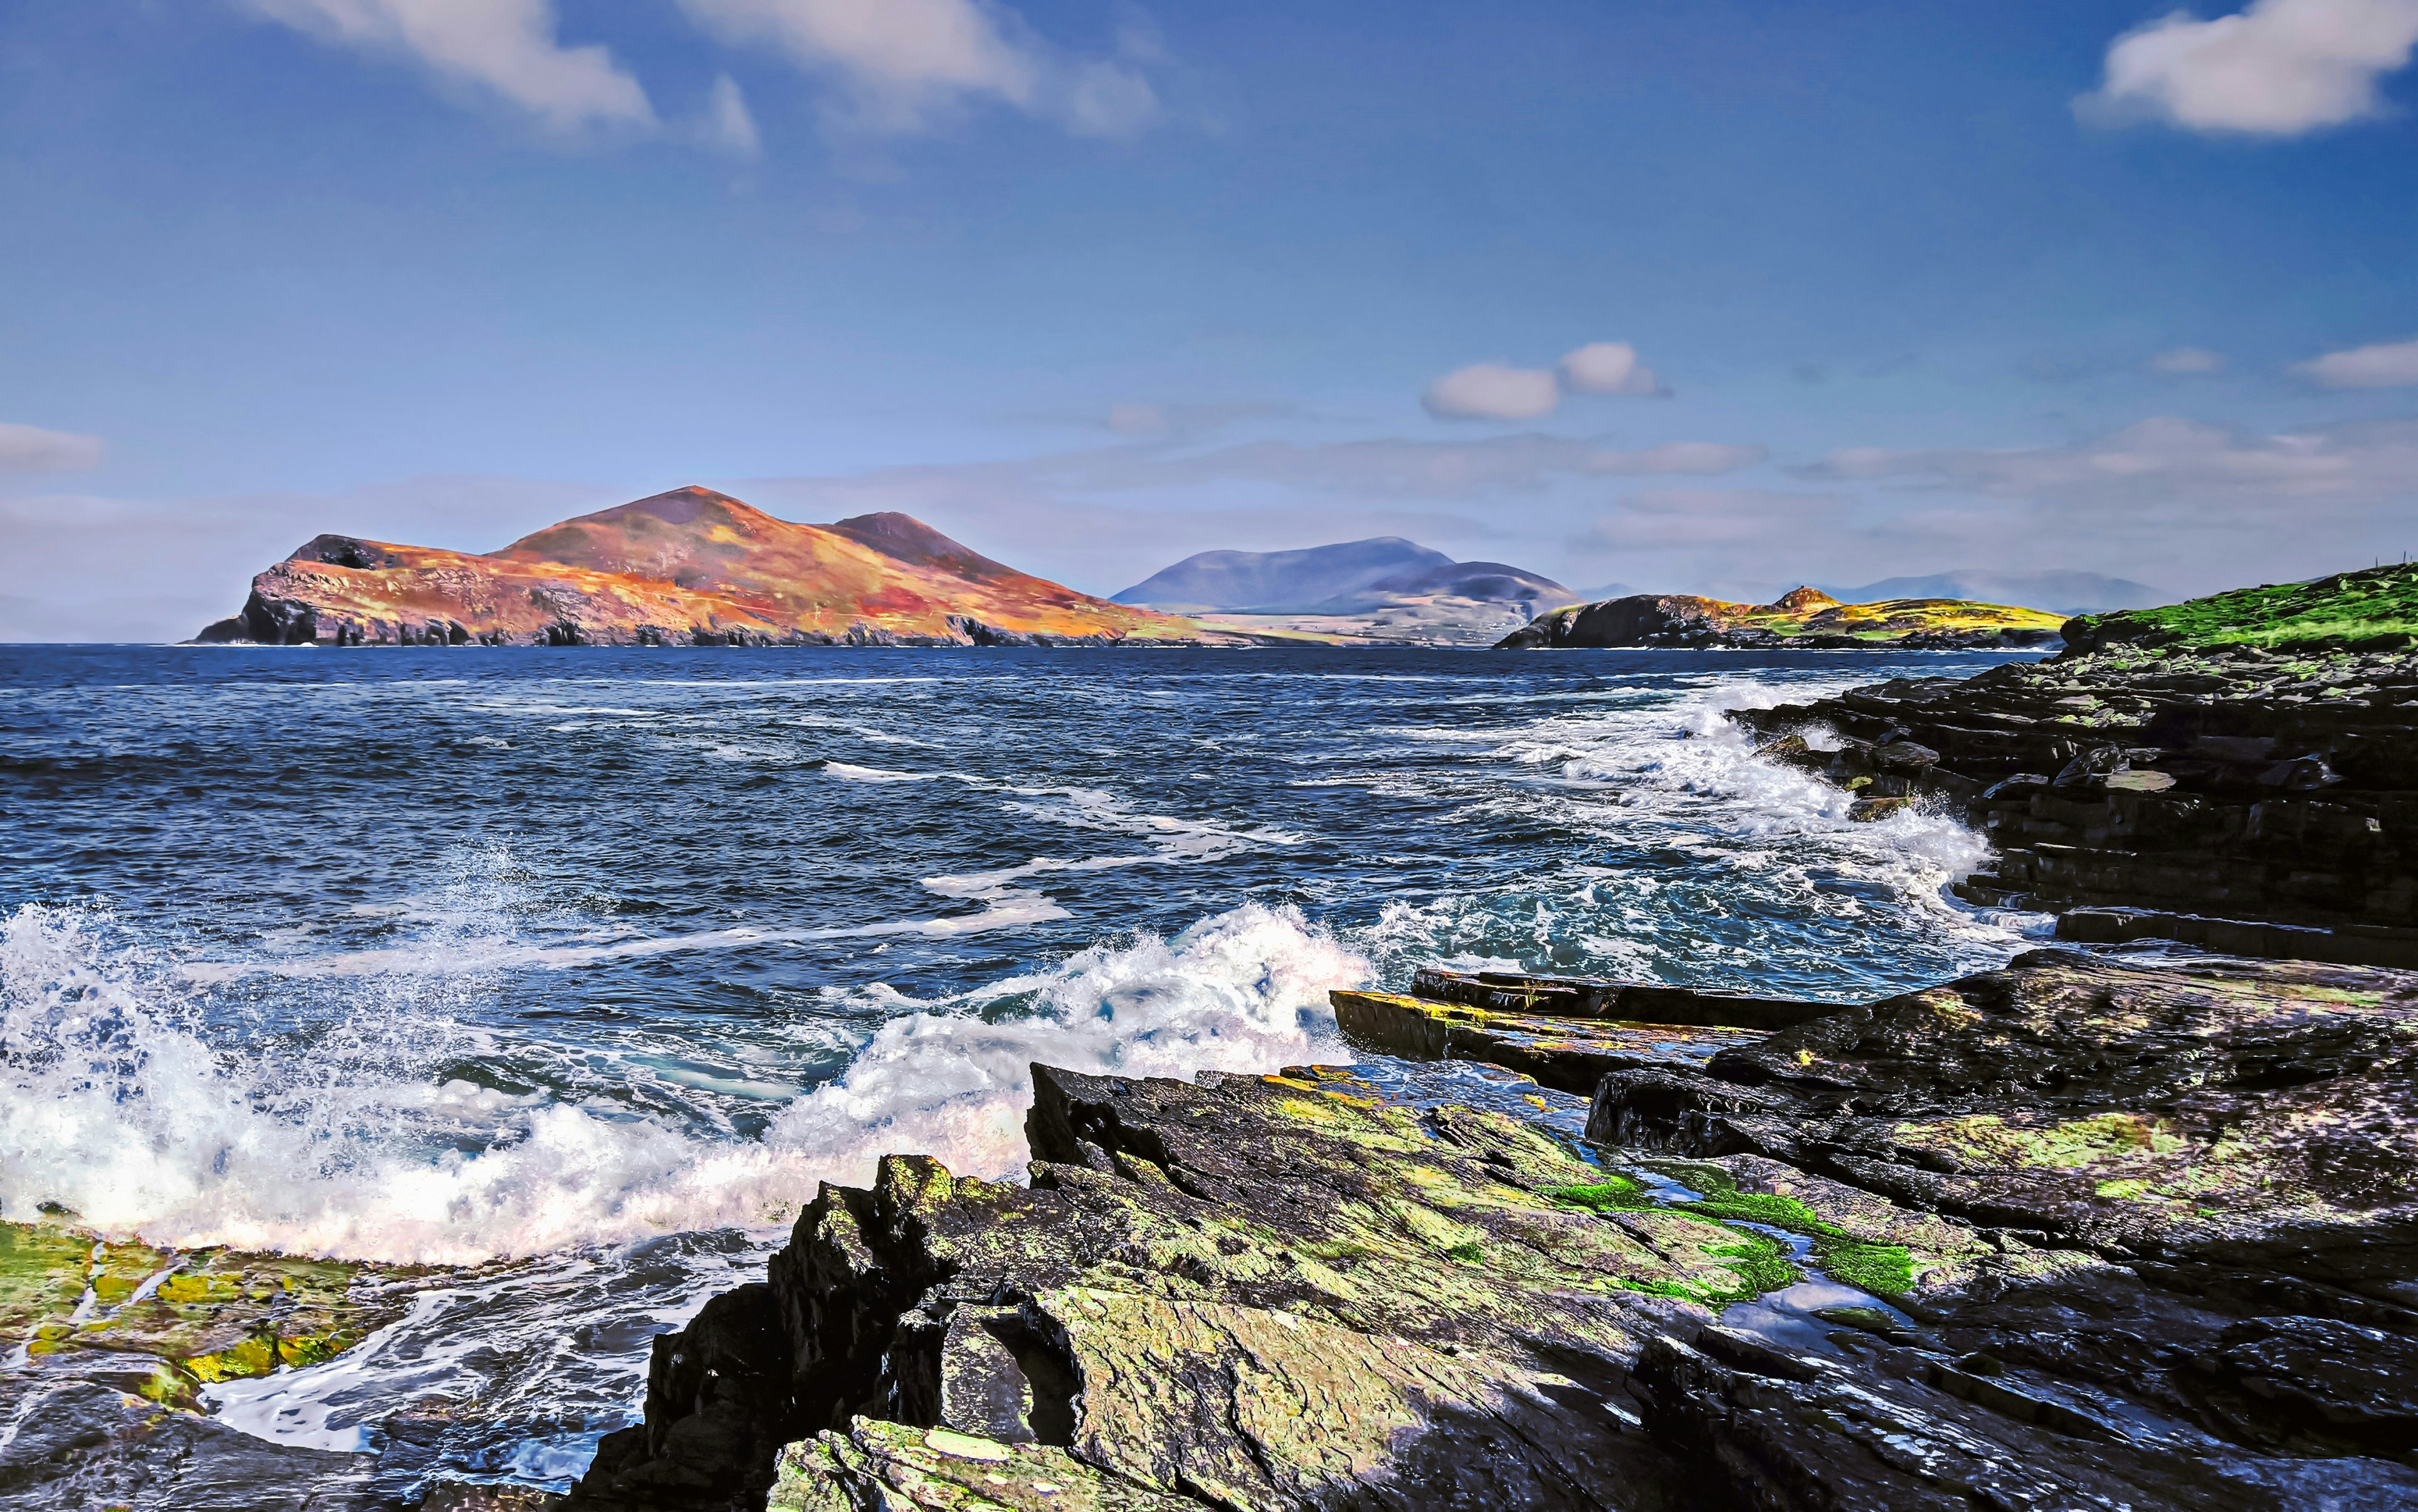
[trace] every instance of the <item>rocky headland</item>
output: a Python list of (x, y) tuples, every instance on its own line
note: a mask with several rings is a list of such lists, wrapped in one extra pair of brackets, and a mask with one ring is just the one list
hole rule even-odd
[(1855, 788), (1863, 817), (1923, 800), (1960, 809), (1995, 847), (1992, 869), (1959, 885), (1971, 900), (2065, 910), (2068, 938), (2107, 940), (2158, 934), (2241, 953), (2418, 967), (2418, 569), (2396, 566), (2070, 621), (2063, 652), (2049, 661), (2004, 665), (1967, 680), (1904, 678), (1816, 702), (1735, 714), (1766, 740), (1768, 753)]
[(1609, 649), (1630, 648), (1777, 649), (1958, 649), (2018, 648), (2051, 644), (2064, 621), (2058, 617), (2033, 609), (1944, 599), (1908, 599), (1845, 604), (1810, 587), (1799, 587), (1769, 604), (1745, 604), (1692, 596), (1641, 594), (1558, 609), (1540, 616), (1495, 644), (1498, 649)]
[[(1429, 973), (1418, 985), (1450, 997), (1339, 993), (1338, 1014), (1371, 1049), (1456, 1055), (1533, 1040), (1592, 1041), (1598, 1059), (1584, 1139), (1538, 1118), (1388, 1095), (1345, 1068), (1185, 1082), (1035, 1071), (1029, 1185), (967, 1180), (918, 1156), (891, 1157), (872, 1189), (824, 1186), (761, 1281), (725, 1294), (657, 1345), (642, 1425), (608, 1438), (569, 1504), (606, 1512), (644, 1509), (1565, 1507), (1596, 1509), (2376, 1508), (2418, 1504), (2418, 975), (2298, 963), (2145, 967), (2043, 951), (1998, 970), (1869, 1004), (1766, 1004), (1599, 983)], [(1776, 1030), (1661, 1028), (1614, 1017), (1655, 1000), (1684, 1017), (1794, 1020)]]
[(907, 515), (879, 512), (820, 527), (784, 521), (714, 491), (691, 486), (559, 523), (484, 556), (322, 534), (256, 576), (241, 612), (203, 629), (200, 642), (322, 646), (871, 645), (1244, 645), (1259, 638), (1095, 598), (988, 559)]

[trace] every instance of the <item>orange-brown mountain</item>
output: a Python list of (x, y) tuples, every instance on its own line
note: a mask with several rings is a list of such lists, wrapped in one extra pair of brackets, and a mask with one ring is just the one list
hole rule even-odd
[(715, 491), (691, 486), (564, 521), (484, 556), (322, 534), (256, 576), (242, 612), (204, 629), (200, 641), (336, 645), (659, 645), (1240, 644), (1246, 637), (1207, 630), (1186, 619), (1110, 603), (988, 559), (904, 513), (875, 513), (823, 526), (786, 522)]

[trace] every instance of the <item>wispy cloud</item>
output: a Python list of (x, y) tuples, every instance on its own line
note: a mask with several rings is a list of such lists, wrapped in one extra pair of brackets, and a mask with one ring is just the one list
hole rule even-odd
[(2164, 350), (2151, 357), (2147, 365), (2151, 372), (2169, 376), (2209, 375), (2223, 372), (2227, 366), (2227, 359), (2222, 354), (2207, 349), (2183, 346)]
[(0, 422), (0, 474), (70, 471), (97, 466), (104, 457), (105, 446), (100, 437), (45, 429), (24, 424)]
[(1951, 487), (2000, 497), (2022, 498), (2088, 516), (2094, 526), (2117, 531), (2131, 522), (2251, 523), (2273, 528), (2286, 510), (2303, 512), (2334, 503), (2361, 506), (2418, 498), (2418, 419), (2367, 421), (2268, 435), (2171, 416), (2143, 420), (2082, 444), (2025, 449), (1843, 450), (1814, 465), (1789, 470), (1814, 480), (1895, 480), (1919, 486)]
[(551, 131), (567, 135), (596, 127), (654, 128), (656, 115), (643, 87), (600, 45), (565, 46), (558, 38), (557, 19), (549, 0), (243, 0), (251, 11), (329, 42), (370, 53), (413, 59), (448, 82), (470, 85), (531, 115)]
[(834, 86), (825, 115), (834, 125), (850, 130), (883, 134), (919, 132), (969, 104), (988, 101), (1054, 121), (1078, 135), (1122, 136), (1148, 128), (1162, 114), (1157, 93), (1140, 65), (1155, 59), (1155, 49), (1135, 40), (1110, 57), (1071, 55), (1038, 38), (1015, 11), (978, 0), (679, 0), (682, 9), (706, 31), (735, 46), (763, 44)]
[(699, 143), (707, 148), (736, 158), (751, 160), (760, 156), (761, 145), (758, 129), (740, 85), (727, 75), (718, 76), (710, 91), (705, 116), (699, 128)]
[(1597, 519), (1587, 532), (1587, 542), (1615, 549), (1650, 551), (1768, 542), (1778, 536), (1794, 542), (1833, 526), (1844, 501), (1835, 496), (1753, 489), (1664, 489), (1641, 491), (1621, 500), (1616, 512)]
[(2290, 371), (2306, 380), (2330, 389), (2362, 389), (2418, 386), (2418, 339), (2398, 343), (2371, 344), (2327, 354), (2294, 366)]
[(2242, 12), (2204, 21), (2180, 9), (2120, 37), (2107, 51), (2102, 88), (2074, 101), (2083, 118), (2112, 124), (2149, 118), (2200, 132), (2289, 137), (2380, 115), (2386, 108), (2378, 87), (2380, 78), (2408, 65), (2418, 39), (2418, 0), (2257, 0)]

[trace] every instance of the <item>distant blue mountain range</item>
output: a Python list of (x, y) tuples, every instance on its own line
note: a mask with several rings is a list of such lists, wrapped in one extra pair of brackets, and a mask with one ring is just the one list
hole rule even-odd
[(1192, 556), (1114, 595), (1114, 602), (1180, 613), (1233, 612), (1355, 614), (1393, 606), (1412, 598), (1448, 597), (1539, 608), (1581, 602), (1581, 596), (1547, 577), (1499, 562), (1462, 562), (1400, 537), (1382, 537), (1304, 549), (1264, 553), (1212, 551)]

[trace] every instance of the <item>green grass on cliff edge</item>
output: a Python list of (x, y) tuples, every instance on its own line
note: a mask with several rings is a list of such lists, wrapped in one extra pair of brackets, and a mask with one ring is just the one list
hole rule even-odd
[(2089, 649), (2126, 642), (2154, 646), (2246, 646), (2273, 649), (2388, 649), (2418, 641), (2418, 564), (2395, 564), (2300, 583), (2239, 589), (2162, 607), (2081, 617), (2068, 641)]

